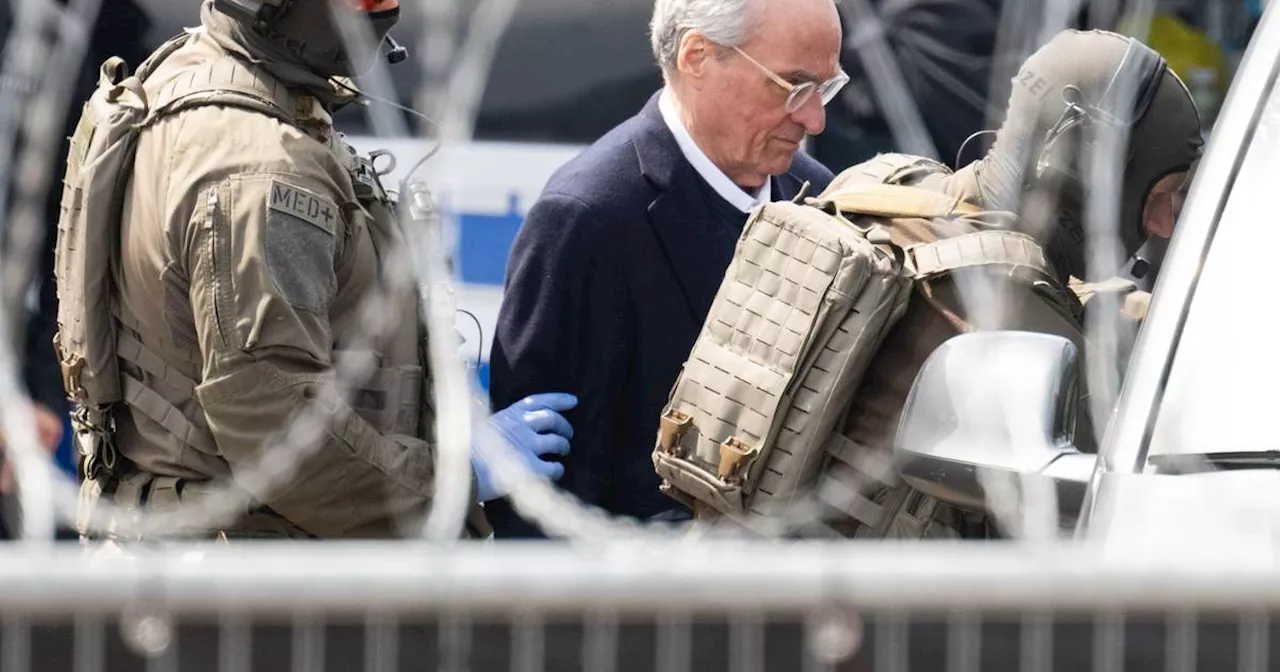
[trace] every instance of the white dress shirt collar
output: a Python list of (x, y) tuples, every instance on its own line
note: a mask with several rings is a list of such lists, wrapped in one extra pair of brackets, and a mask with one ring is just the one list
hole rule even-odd
[(756, 206), (772, 200), (771, 179), (767, 179), (754, 195), (747, 192), (737, 185), (718, 167), (714, 164), (698, 146), (688, 131), (676, 110), (669, 90), (664, 88), (659, 96), (659, 109), (666, 124), (673, 134), (685, 158), (716, 193), (740, 211), (746, 213)]

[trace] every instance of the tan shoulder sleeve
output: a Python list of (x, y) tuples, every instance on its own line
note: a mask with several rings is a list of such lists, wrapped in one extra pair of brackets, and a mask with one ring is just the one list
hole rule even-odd
[[(321, 181), (282, 172), (238, 173), (201, 189), (189, 225), (196, 230), (186, 251), (191, 296), (204, 377), (196, 392), (219, 450), (238, 482), (262, 502), (307, 531), (322, 536), (393, 536), (400, 523), (424, 516), (431, 499), (434, 453), (423, 440), (380, 434), (340, 398), (333, 366), (334, 335), (329, 313), (337, 291), (339, 259), (347, 229), (338, 194)], [(262, 465), (286, 468), (285, 477), (272, 484), (260, 479)]]

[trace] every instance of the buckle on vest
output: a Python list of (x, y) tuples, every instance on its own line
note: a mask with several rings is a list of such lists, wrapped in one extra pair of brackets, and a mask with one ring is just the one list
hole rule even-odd
[[(65, 390), (73, 399), (82, 402), (87, 400), (87, 393), (80, 383), (81, 375), (87, 362), (80, 354), (73, 354), (66, 358), (59, 356), (59, 362)], [(58, 355), (62, 355), (59, 348), (55, 345)]]
[(718, 469), (718, 477), (727, 484), (741, 484), (743, 477), (741, 473), (745, 464), (758, 453), (758, 447), (749, 445), (736, 436), (728, 439), (720, 445), (720, 457)]
[(77, 449), (82, 457), (81, 468), (85, 479), (102, 482), (107, 477), (115, 475), (118, 461), (118, 453), (114, 444), (115, 422), (107, 409), (92, 409), (84, 405), (78, 405), (72, 416), (74, 435), (73, 439)]
[(662, 452), (670, 455), (679, 456), (679, 443), (685, 433), (692, 425), (692, 416), (676, 409), (670, 409), (660, 418), (659, 439), (659, 447)]

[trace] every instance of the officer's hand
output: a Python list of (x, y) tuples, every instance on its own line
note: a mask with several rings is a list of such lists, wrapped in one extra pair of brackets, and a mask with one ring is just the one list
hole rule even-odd
[(1122, 309), (1122, 316), (1126, 319), (1140, 324), (1145, 321), (1149, 308), (1152, 296), (1149, 292), (1139, 290), (1131, 293), (1126, 296)]
[[(529, 396), (490, 417), (487, 423), (502, 436), (528, 468), (536, 475), (544, 479), (557, 480), (564, 475), (564, 466), (560, 463), (543, 460), (545, 456), (555, 455), (564, 456), (569, 454), (573, 428), (560, 413), (576, 407), (578, 400), (574, 395), (559, 393), (548, 393)], [(509, 485), (498, 483), (488, 464), (473, 451), (472, 462), (477, 478), (479, 499), (483, 502), (503, 497), (509, 493)]]

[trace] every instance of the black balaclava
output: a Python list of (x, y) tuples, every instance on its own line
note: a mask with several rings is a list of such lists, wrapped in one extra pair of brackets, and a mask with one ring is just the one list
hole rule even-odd
[[(1084, 185), (1091, 184), (1089, 142), (1099, 137), (1103, 116), (1095, 111), (1124, 57), (1131, 38), (1110, 32), (1066, 30), (1033, 54), (1015, 76), (1005, 119), (993, 146), (972, 169), (986, 207), (1019, 212), (1019, 227), (1042, 242), (1060, 275), (1089, 280), (1111, 277), (1121, 268), (1086, 268)], [(1147, 239), (1142, 220), (1147, 193), (1162, 176), (1189, 169), (1200, 153), (1202, 145), (1200, 115), (1186, 87), (1171, 69), (1164, 67), (1149, 106), (1129, 127), (1118, 220), (1120, 248), (1126, 258), (1134, 253)], [(1057, 128), (1070, 108), (1068, 100), (1076, 101), (1087, 114), (1087, 122), (1061, 136), (1049, 170), (1037, 170), (1052, 129)]]
[[(349, 77), (369, 71), (378, 56), (377, 49), (399, 18), (399, 8), (364, 14), (372, 27), (374, 52), (354, 54), (343, 41), (339, 27), (334, 20), (329, 0), (287, 0), (266, 20), (254, 21), (243, 27), (257, 36), (264, 38), (285, 51), (297, 65), (323, 77)], [(242, 24), (250, 23), (231, 16)]]

